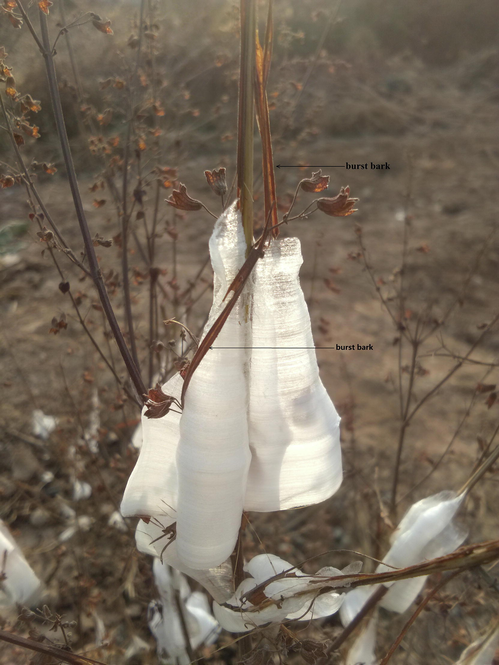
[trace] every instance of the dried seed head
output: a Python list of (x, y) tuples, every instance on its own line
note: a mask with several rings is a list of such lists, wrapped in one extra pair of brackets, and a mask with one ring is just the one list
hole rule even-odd
[(201, 210), (203, 206), (200, 201), (193, 199), (187, 194), (186, 185), (180, 184), (178, 190), (173, 190), (172, 194), (165, 200), (176, 209), (187, 211), (194, 211)]
[(323, 176), (321, 170), (317, 171), (318, 172), (313, 172), (311, 178), (304, 179), (299, 183), (302, 189), (307, 192), (314, 193), (318, 193), (326, 189), (329, 185), (330, 177), (328, 176)]
[(226, 174), (226, 170), (223, 166), (222, 168), (211, 170), (213, 171), (206, 170), (204, 173), (207, 181), (210, 187), (215, 194), (219, 196), (224, 196), (227, 192)]
[(316, 201), (318, 209), (319, 209), (329, 216), (338, 216), (342, 217), (351, 215), (358, 210), (354, 208), (355, 203), (360, 199), (356, 198), (350, 198), (350, 189), (347, 185), (346, 187), (342, 187), (338, 195), (331, 198), (320, 198)]

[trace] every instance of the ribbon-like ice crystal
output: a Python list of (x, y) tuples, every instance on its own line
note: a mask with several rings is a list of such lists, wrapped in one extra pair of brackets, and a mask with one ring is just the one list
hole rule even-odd
[(0, 560), (2, 568), (2, 575), (0, 579), (0, 606), (8, 607), (20, 604), (29, 604), (36, 602), (42, 584), (26, 560), (21, 550), (4, 523), (0, 520)]
[(157, 642), (158, 656), (162, 659), (166, 656), (183, 665), (188, 665), (191, 661), (188, 655), (178, 602), (182, 604), (183, 616), (191, 648), (195, 649), (204, 643), (209, 645), (214, 642), (221, 628), (211, 613), (208, 599), (204, 593), (197, 591), (191, 592), (187, 580), (181, 573), (162, 564), (159, 559), (155, 558), (153, 566), (153, 573), (160, 596), (160, 601), (153, 601), (149, 606), (148, 616), (149, 626)]
[[(214, 602), (214, 614), (221, 626), (229, 632), (247, 632), (258, 626), (270, 623), (280, 623), (285, 620), (307, 621), (328, 616), (338, 611), (345, 596), (341, 591), (320, 593), (322, 587), (331, 586), (327, 578), (358, 572), (362, 564), (354, 563), (343, 571), (331, 567), (323, 568), (314, 575), (307, 575), (278, 556), (271, 554), (263, 554), (253, 557), (244, 568), (250, 576), (241, 583), (233, 596), (223, 605)], [(250, 592), (262, 585), (260, 603), (256, 606), (249, 600)]]
[[(167, 562), (173, 551), (184, 567), (199, 570), (217, 567), (230, 555), (236, 542), (243, 510), (275, 511), (318, 503), (330, 497), (341, 485), (342, 473), (338, 415), (319, 378), (309, 315), (298, 277), (302, 259), (299, 240), (292, 238), (271, 240), (263, 259), (259, 260), (243, 292), (214, 343), (192, 376), (186, 395), (182, 415), (171, 411), (161, 419), (142, 418), (143, 443), (137, 463), (126, 488), (121, 509), (124, 516), (139, 515), (177, 521), (175, 549), (168, 547), (163, 556)], [(217, 220), (210, 242), (210, 252), (214, 273), (214, 293), (212, 309), (204, 333), (208, 331), (222, 310), (227, 290), (245, 260), (246, 248), (240, 213), (234, 204)], [(163, 386), (163, 392), (179, 399), (183, 380), (177, 374)]]
[[(454, 492), (444, 491), (419, 501), (414, 504), (405, 515), (391, 537), (392, 546), (380, 565), (376, 568), (377, 573), (390, 571), (396, 568), (404, 568), (434, 558), (446, 555), (458, 548), (466, 538), (466, 533), (451, 522), (465, 498), (465, 494), (456, 495)], [(383, 608), (399, 613), (405, 612), (414, 601), (425, 584), (426, 576), (422, 576), (385, 584), (390, 588), (378, 604)], [(370, 596), (375, 592), (379, 585), (356, 588), (347, 593), (340, 610), (340, 617), (344, 626), (348, 625), (360, 611)], [(369, 631), (365, 636), (366, 642), (360, 641), (359, 648), (371, 644), (374, 653), (375, 623), (371, 622)]]

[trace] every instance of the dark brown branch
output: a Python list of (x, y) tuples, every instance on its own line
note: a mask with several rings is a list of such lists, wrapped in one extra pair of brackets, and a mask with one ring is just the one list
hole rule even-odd
[(0, 640), (17, 646), (23, 648), (50, 656), (70, 665), (106, 665), (105, 663), (69, 652), (64, 649), (26, 638), (1, 630), (0, 633)]
[(388, 587), (380, 586), (370, 597), (366, 602), (362, 608), (350, 623), (345, 628), (342, 632), (327, 649), (328, 654), (338, 650), (340, 647), (357, 628), (363, 620), (374, 608), (380, 601), (388, 591)]
[(387, 653), (380, 663), (380, 665), (386, 665), (389, 661), (407, 633), (410, 628), (432, 598), (450, 581), (463, 571), (457, 570), (448, 576), (429, 592), (406, 623)]
[(53, 57), (50, 47), (50, 42), (46, 15), (39, 9), (42, 40), (44, 50), (43, 54), (45, 61), (49, 90), (58, 134), (65, 163), (76, 214), (79, 224), (89, 265), (89, 268), (108, 322), (138, 395), (142, 397), (146, 392), (139, 370), (131, 355), (113, 311), (96, 256), (90, 232), (84, 211), (79, 190), (77, 178), (67, 135), (59, 92)]

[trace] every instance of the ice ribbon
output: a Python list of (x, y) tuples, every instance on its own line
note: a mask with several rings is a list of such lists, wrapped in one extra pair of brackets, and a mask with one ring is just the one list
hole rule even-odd
[[(464, 498), (464, 494), (457, 496), (453, 492), (445, 491), (415, 503), (408, 511), (391, 537), (392, 546), (377, 569), (378, 573), (409, 566), (434, 558), (448, 554), (458, 548), (466, 538), (466, 533), (451, 523)], [(388, 584), (389, 590), (380, 602), (381, 607), (399, 613), (406, 611), (423, 588), (427, 577), (423, 576)], [(349, 592), (342, 606), (340, 614), (343, 624), (347, 626), (361, 609), (367, 600), (379, 586), (375, 585), (368, 587), (359, 587)]]
[(221, 629), (211, 613), (208, 599), (204, 593), (198, 591), (192, 592), (185, 577), (179, 572), (164, 565), (156, 558), (153, 565), (153, 573), (160, 597), (160, 602), (154, 601), (149, 605), (148, 614), (148, 621), (150, 629), (157, 641), (158, 658), (163, 659), (166, 655), (182, 665), (188, 665), (191, 661), (187, 652), (183, 630), (175, 593), (179, 594), (179, 602), (183, 603), (185, 624), (192, 649), (197, 649), (202, 643), (210, 644), (214, 642)]
[[(235, 544), (243, 510), (274, 511), (318, 503), (330, 497), (341, 485), (342, 473), (338, 415), (320, 380), (308, 312), (298, 276), (302, 260), (299, 240), (292, 238), (272, 240), (263, 258), (259, 260), (245, 288), (212, 348), (203, 359), (194, 374), (186, 394), (182, 416), (171, 411), (161, 419), (142, 418), (143, 442), (138, 461), (126, 487), (121, 509), (124, 515), (166, 516), (177, 521), (176, 555), (186, 567), (198, 570), (216, 567), (230, 555)], [(214, 274), (214, 298), (204, 335), (221, 311), (227, 289), (245, 260), (245, 245), (240, 213), (233, 204), (217, 221), (209, 244)], [(164, 392), (179, 398), (183, 381), (177, 374), (162, 387)]]
[(488, 631), (465, 649), (456, 665), (493, 665), (495, 661), (495, 657), (496, 651), (499, 647), (499, 622), (496, 620)]
[[(339, 610), (345, 595), (339, 591), (319, 593), (322, 587), (331, 586), (327, 578), (343, 575), (341, 570), (329, 567), (320, 569), (316, 575), (307, 575), (279, 557), (272, 554), (262, 554), (254, 557), (244, 568), (250, 576), (241, 583), (235, 593), (223, 606), (215, 602), (214, 607), (215, 617), (223, 628), (230, 632), (247, 632), (258, 626), (270, 623), (280, 623), (285, 620), (307, 621), (328, 616)], [(253, 605), (247, 598), (251, 591), (268, 581), (262, 591), (264, 598), (272, 602), (265, 602), (261, 608)], [(354, 563), (344, 573), (358, 572), (360, 564)], [(271, 579), (279, 575), (277, 580)]]
[(37, 601), (42, 584), (26, 560), (21, 550), (5, 525), (0, 519), (0, 560), (4, 577), (0, 579), (0, 606), (8, 607), (20, 604), (31, 604)]

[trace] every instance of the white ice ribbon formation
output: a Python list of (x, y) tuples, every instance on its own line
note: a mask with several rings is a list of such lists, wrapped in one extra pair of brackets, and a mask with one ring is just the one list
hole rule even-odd
[[(323, 587), (342, 586), (341, 582), (329, 583), (328, 578), (359, 572), (362, 563), (356, 562), (343, 571), (329, 567), (323, 568), (314, 575), (308, 575), (272, 553), (254, 556), (244, 568), (250, 576), (241, 583), (235, 593), (223, 606), (215, 602), (214, 607), (215, 617), (223, 628), (230, 632), (247, 632), (258, 626), (270, 623), (280, 623), (285, 620), (307, 621), (328, 616), (338, 611), (345, 597), (341, 589), (320, 594)], [(248, 598), (250, 592), (262, 585), (259, 595), (263, 601), (258, 605), (252, 604)]]
[(186, 578), (179, 572), (161, 563), (159, 559), (155, 558), (153, 566), (153, 571), (155, 582), (159, 592), (160, 600), (151, 602), (148, 609), (148, 621), (150, 629), (156, 639), (158, 655), (161, 661), (167, 656), (181, 665), (188, 665), (191, 661), (188, 655), (182, 623), (179, 612), (182, 611), (191, 648), (195, 649), (204, 643), (209, 645), (215, 641), (220, 631), (220, 627), (211, 613), (207, 596), (203, 593), (198, 591), (191, 592)]
[(5, 524), (0, 520), (0, 560), (3, 574), (0, 578), (0, 607), (12, 607), (18, 604), (30, 604), (37, 601), (42, 584), (26, 560), (22, 552)]
[[(410, 508), (391, 537), (392, 546), (380, 565), (376, 569), (377, 573), (394, 571), (394, 569), (403, 568), (431, 559), (449, 554), (460, 546), (466, 537), (466, 533), (451, 522), (464, 499), (464, 494), (457, 496), (453, 492), (443, 491), (436, 495), (431, 496), (416, 503)], [(426, 576), (421, 576), (385, 585), (390, 588), (380, 603), (381, 607), (399, 613), (405, 612), (416, 598), (425, 584)], [(379, 585), (375, 585), (368, 587), (359, 587), (349, 592), (341, 609), (341, 618), (344, 625), (348, 625)]]
[[(172, 412), (159, 419), (142, 418), (143, 442), (138, 461), (127, 484), (121, 508), (124, 516), (138, 515), (176, 521), (175, 557), (186, 567), (197, 570), (214, 568), (230, 557), (236, 542), (243, 510), (276, 511), (318, 503), (333, 495), (343, 481), (339, 437), (339, 417), (320, 380), (309, 316), (298, 275), (302, 260), (300, 244), (294, 237), (272, 240), (253, 271), (241, 296), (215, 342), (194, 373), (187, 391), (182, 415)], [(224, 308), (226, 291), (245, 260), (246, 248), (240, 213), (233, 204), (217, 221), (210, 242), (210, 252), (214, 275), (213, 303), (204, 335)], [(165, 393), (179, 398), (183, 379), (177, 374), (162, 387)], [(171, 547), (163, 553), (168, 563)]]

